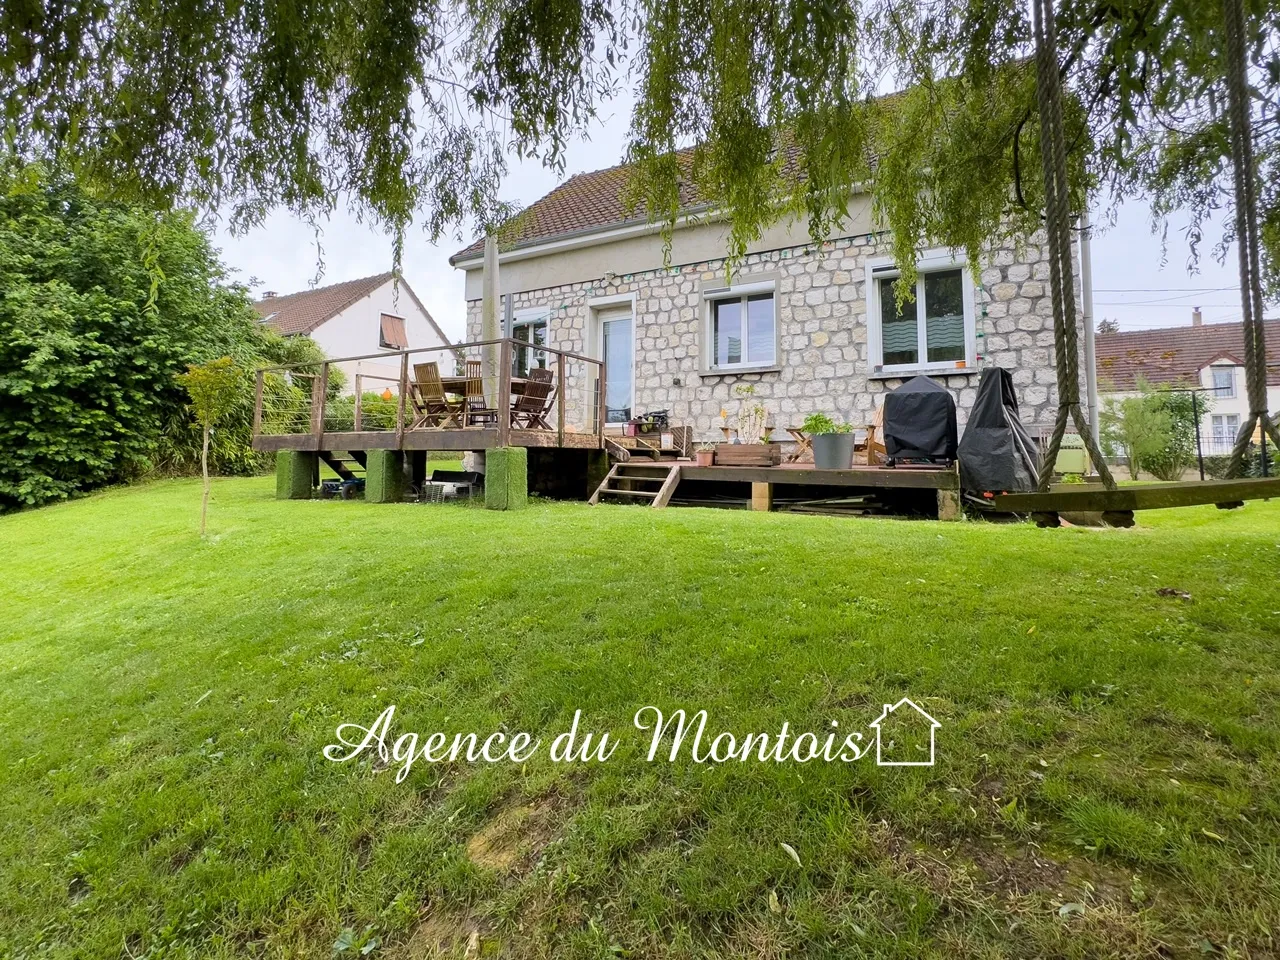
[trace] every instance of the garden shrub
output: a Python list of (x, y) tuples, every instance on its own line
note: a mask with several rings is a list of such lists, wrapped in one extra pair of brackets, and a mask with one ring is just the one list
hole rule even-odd
[[(186, 413), (184, 393), (174, 378), (189, 365), (229, 355), (245, 373), (242, 396), (212, 437), (211, 468), (219, 472), (250, 472), (262, 462), (249, 446), (253, 400), (252, 370), (265, 362), (313, 362), (321, 358), (317, 347), (306, 338), (283, 338), (261, 324), (243, 288), (229, 284), (222, 264), (190, 212), (152, 213), (91, 195), (69, 176), (39, 164), (0, 160), (0, 445), (0, 510), (36, 505), (157, 470), (190, 471), (198, 461), (201, 435)], [(267, 389), (276, 393), (297, 389), (274, 377)]]

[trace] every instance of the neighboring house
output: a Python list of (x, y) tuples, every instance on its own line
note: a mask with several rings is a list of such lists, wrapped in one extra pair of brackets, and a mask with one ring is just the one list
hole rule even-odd
[[(883, 393), (921, 372), (936, 378), (956, 395), (962, 424), (973, 402), (981, 366), (996, 364), (1011, 369), (1026, 423), (1042, 428), (1052, 423), (1056, 408), (1052, 310), (1044, 237), (1033, 235), (1021, 249), (995, 249), (974, 278), (963, 252), (937, 249), (920, 252), (917, 299), (897, 315), (891, 289), (897, 270), (873, 221), (869, 196), (856, 193), (841, 231), (826, 243), (812, 244), (802, 222), (775, 223), (750, 249), (730, 281), (725, 268), (727, 227), (686, 186), (684, 215), (675, 230), (667, 266), (659, 227), (624, 212), (625, 166), (575, 175), (500, 229), (500, 284), (508, 335), (601, 359), (606, 371), (608, 420), (614, 425), (647, 411), (668, 410), (674, 423), (691, 425), (698, 440), (718, 439), (721, 411), (737, 414), (739, 386), (750, 384), (780, 434), (817, 410), (861, 426), (870, 421)], [(465, 274), (468, 340), (479, 340), (483, 245), (480, 240), (450, 258)], [(540, 361), (535, 349), (516, 350), (515, 370)]]
[[(393, 274), (389, 272), (288, 295), (269, 292), (254, 306), (264, 320), (283, 335), (309, 335), (329, 357), (347, 357), (449, 345), (451, 343), (404, 279), (396, 283)], [(388, 388), (397, 394), (400, 375), (399, 357), (384, 361), (375, 359), (338, 364), (347, 374), (346, 391), (354, 392), (359, 374), (363, 391), (381, 392)], [(444, 361), (443, 352), (410, 359)]]
[[(1135, 395), (1140, 379), (1161, 389), (1202, 388), (1207, 409), (1201, 420), (1202, 447), (1205, 454), (1220, 455), (1229, 453), (1242, 422), (1246, 421), (1249, 410), (1243, 363), (1243, 327), (1241, 323), (1201, 324), (1196, 313), (1191, 326), (1101, 334), (1096, 337), (1096, 355), (1100, 396), (1118, 398)], [(1280, 408), (1280, 320), (1266, 320), (1264, 332), (1267, 354), (1268, 408), (1273, 412)]]

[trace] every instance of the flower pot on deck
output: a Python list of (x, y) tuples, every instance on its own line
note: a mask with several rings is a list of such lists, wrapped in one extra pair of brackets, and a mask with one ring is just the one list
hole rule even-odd
[(715, 452), (712, 450), (700, 450), (695, 453), (696, 465), (699, 467), (711, 467), (714, 463)]
[(839, 433), (813, 434), (811, 438), (811, 443), (815, 467), (819, 469), (851, 469), (855, 438), (853, 432)]

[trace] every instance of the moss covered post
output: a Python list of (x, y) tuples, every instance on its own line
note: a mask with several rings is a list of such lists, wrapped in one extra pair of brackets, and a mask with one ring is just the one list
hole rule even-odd
[(528, 479), (527, 450), (522, 447), (503, 447), (485, 450), (485, 505), (487, 509), (503, 510), (520, 509), (527, 506)]
[(404, 498), (406, 487), (404, 464), (404, 455), (401, 451), (386, 449), (372, 449), (367, 452), (365, 495), (366, 503), (390, 503), (401, 502)]
[(313, 452), (290, 450), (277, 451), (276, 464), (276, 499), (308, 499), (312, 496), (313, 480), (318, 471), (318, 455)]

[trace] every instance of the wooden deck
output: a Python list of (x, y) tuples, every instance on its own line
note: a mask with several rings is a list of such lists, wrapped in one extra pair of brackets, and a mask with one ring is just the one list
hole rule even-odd
[(815, 468), (810, 464), (782, 464), (770, 467), (732, 466), (701, 467), (690, 464), (683, 467), (682, 478), (689, 480), (848, 487), (959, 490), (959, 478), (954, 469), (889, 468), (873, 466), (858, 466), (845, 470), (828, 470)]
[(337, 450), (341, 451), (383, 449), (410, 451), (479, 451), (504, 446), (535, 448), (596, 449), (603, 448), (603, 437), (597, 434), (511, 429), (504, 439), (497, 428), (463, 428), (452, 429), (405, 430), (402, 434), (392, 431), (375, 431), (258, 435), (253, 438), (254, 449), (266, 452), (286, 450), (310, 451)]

